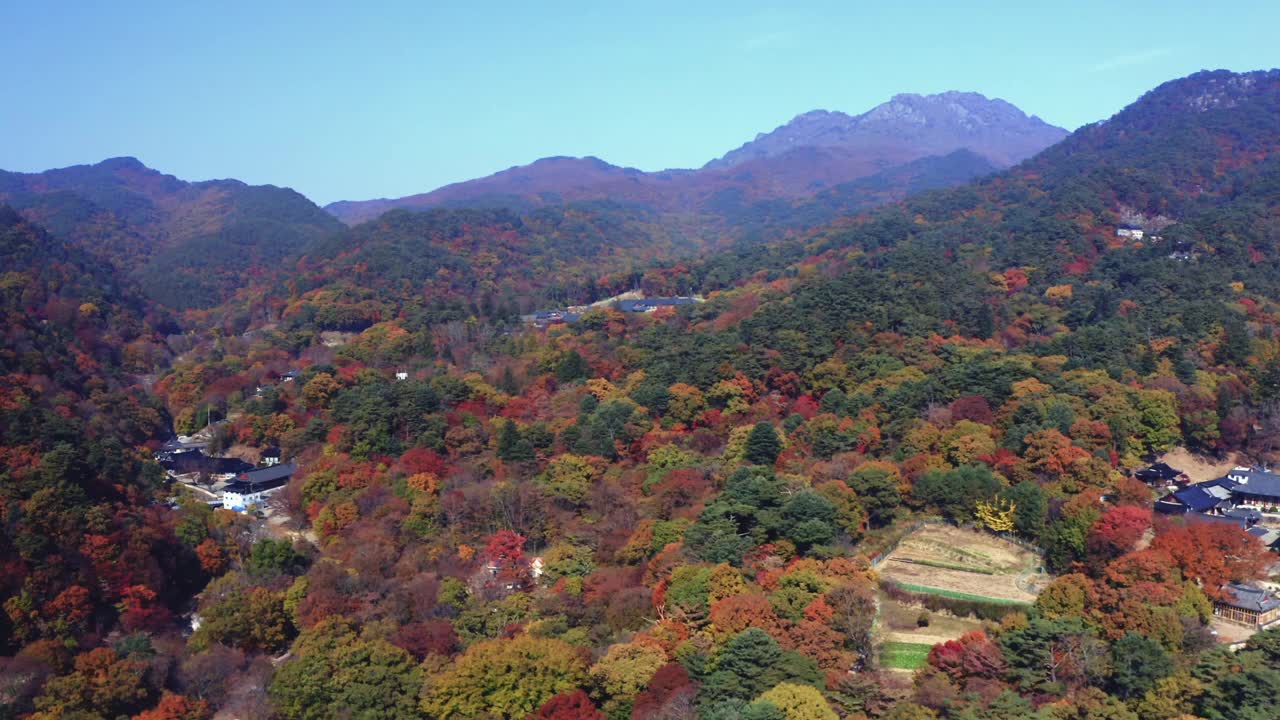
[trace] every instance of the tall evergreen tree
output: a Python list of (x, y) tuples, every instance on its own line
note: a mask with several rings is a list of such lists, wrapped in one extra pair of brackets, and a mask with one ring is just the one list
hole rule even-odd
[(500, 432), (496, 451), (499, 459), (508, 462), (530, 462), (535, 459), (535, 455), (532, 444), (521, 434), (514, 421), (507, 421)]
[(563, 382), (571, 382), (575, 380), (586, 378), (590, 372), (590, 368), (587, 362), (577, 350), (571, 350), (557, 363), (555, 371), (557, 379)]
[(773, 465), (776, 461), (782, 447), (781, 442), (771, 423), (761, 422), (756, 424), (747, 438), (745, 458), (750, 463), (760, 465)]

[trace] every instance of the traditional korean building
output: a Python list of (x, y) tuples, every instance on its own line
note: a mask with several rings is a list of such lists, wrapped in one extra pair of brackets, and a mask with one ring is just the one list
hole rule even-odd
[(1268, 626), (1280, 618), (1280, 599), (1270, 592), (1257, 586), (1235, 583), (1224, 586), (1224, 600), (1214, 601), (1214, 614), (1225, 621), (1260, 629)]
[(295, 465), (291, 463), (279, 464), (241, 474), (224, 488), (221, 498), (224, 507), (238, 511), (242, 511), (262, 503), (287, 483), (295, 471)]

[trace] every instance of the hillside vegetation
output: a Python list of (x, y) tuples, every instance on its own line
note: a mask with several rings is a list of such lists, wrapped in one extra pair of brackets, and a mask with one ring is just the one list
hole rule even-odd
[[(166, 495), (128, 468), (57, 532), (26, 528), (69, 502), (94, 466), (52, 466), (45, 437), (6, 436), (5, 452), (31, 458), (4, 510), (20, 520), (8, 541), (23, 560), (6, 566), (4, 649), (12, 651), (10, 709), (37, 717), (208, 717), (215, 709), (246, 718), (858, 718), (1211, 720), (1271, 718), (1280, 692), (1278, 629), (1257, 633), (1238, 654), (1217, 644), (1208, 626), (1227, 582), (1263, 579), (1274, 556), (1237, 526), (1153, 516), (1154, 492), (1127, 472), (1172, 447), (1271, 459), (1280, 428), (1280, 73), (1214, 73), (1173, 81), (1015, 168), (850, 216), (810, 199), (819, 225), (800, 232), (753, 221), (759, 234), (716, 238), (725, 251), (694, 256), (707, 238), (678, 232), (650, 208), (610, 201), (505, 209), (399, 210), (311, 242), (269, 280), (250, 279), (228, 303), (186, 317), (209, 323), (151, 387), (150, 417), (189, 433), (219, 415), (215, 447), (279, 448), (301, 468), (273, 502), (287, 519), (272, 538), (250, 517), (184, 499), (173, 512), (150, 503)], [(637, 285), (651, 294), (704, 294), (706, 302), (634, 315), (597, 307), (568, 325), (522, 326), (517, 315), (545, 303), (587, 302)], [(38, 320), (9, 322), (32, 351), (4, 356), (13, 368), (48, 357), (12, 386), (91, 382), (60, 366), (59, 343), (95, 315), (82, 308), (62, 317), (58, 338), (37, 342)], [(151, 318), (91, 282), (61, 303), (97, 296), (123, 329), (107, 343), (164, 363)], [(3, 411), (75, 417), (84, 396), (107, 418), (143, 412), (88, 389), (65, 404), (32, 396)], [(108, 541), (72, 543), (80, 526), (104, 537), (143, 515), (146, 529), (129, 531), (128, 581), (106, 581)], [(7, 316), (50, 305), (34, 275), (16, 278)], [(914, 570), (892, 583), (871, 562), (894, 547)], [(171, 621), (198, 586), (198, 629), (186, 636)], [(117, 388), (150, 366), (109, 353)], [(948, 615), (928, 649), (913, 641), (939, 612)], [(14, 217), (5, 237), (16, 241), (43, 235)], [(149, 437), (142, 428), (110, 431), (134, 448)], [(925, 519), (963, 527), (908, 535)], [(921, 614), (918, 635), (901, 627), (906, 607)], [(146, 574), (165, 557), (178, 583)]]

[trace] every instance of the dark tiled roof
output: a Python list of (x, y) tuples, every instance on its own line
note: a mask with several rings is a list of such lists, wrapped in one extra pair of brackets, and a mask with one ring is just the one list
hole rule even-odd
[(1219, 496), (1224, 494), (1217, 480), (1212, 483), (1203, 483), (1195, 485), (1176, 491), (1171, 496), (1194, 512), (1203, 512), (1215, 508), (1227, 498)]
[(242, 480), (237, 480), (228, 484), (223, 491), (225, 493), (232, 493), (242, 495), (251, 494), (284, 486), (288, 481), (288, 477), (282, 477), (269, 480), (261, 481), (249, 482)]
[(252, 469), (253, 465), (238, 458), (215, 458), (215, 460), (212, 472), (215, 474), (226, 474), (244, 472)]
[(1280, 502), (1280, 475), (1258, 470), (1232, 470), (1223, 479), (1231, 484), (1233, 492), (1254, 496), (1269, 498), (1273, 498)]
[(1140, 479), (1147, 481), (1155, 481), (1172, 480), (1177, 478), (1182, 475), (1182, 471), (1173, 468), (1164, 463), (1156, 463), (1147, 468), (1136, 472), (1133, 474)]
[(565, 310), (540, 310), (533, 313), (531, 317), (536, 322), (558, 323), (559, 322), (575, 322), (581, 318), (582, 313)]
[(1265, 612), (1280, 607), (1280, 599), (1260, 587), (1232, 582), (1225, 587), (1226, 604), (1238, 608), (1260, 612)]
[(1226, 511), (1224, 515), (1231, 517), (1245, 520), (1246, 522), (1255, 523), (1262, 519), (1261, 513), (1257, 511), (1242, 507), (1237, 507)]
[(243, 473), (236, 478), (236, 483), (243, 482), (252, 485), (260, 484), (282, 479), (287, 480), (296, 471), (295, 463), (284, 463)]
[(1245, 531), (1268, 547), (1274, 547), (1280, 540), (1280, 530), (1258, 526), (1256, 525)]
[(168, 470), (177, 474), (197, 473), (222, 474), (229, 474), (245, 472), (253, 469), (253, 465), (236, 458), (209, 457), (200, 451), (196, 450), (191, 452), (180, 453), (160, 461), (161, 466)]

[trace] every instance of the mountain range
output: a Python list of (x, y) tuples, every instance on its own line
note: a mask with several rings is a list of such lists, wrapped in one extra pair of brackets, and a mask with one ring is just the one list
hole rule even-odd
[[(323, 210), (293, 190), (229, 180), (187, 182), (147, 167), (134, 158), (113, 158), (100, 163), (34, 173), (0, 172), (0, 200), (59, 236), (130, 273), (150, 297), (174, 309), (209, 308), (229, 300), (240, 289), (291, 264), (317, 242), (343, 230), (341, 225), (369, 221), (392, 209), (505, 208), (521, 212), (574, 204), (590, 216), (622, 212), (632, 220), (609, 219), (635, 229), (634, 217), (647, 216), (642, 233), (612, 240), (635, 257), (663, 257), (643, 247), (666, 248), (682, 256), (738, 238), (812, 226), (922, 190), (962, 183), (1009, 165), (1061, 139), (1067, 133), (1000, 101), (969, 92), (899, 96), (859, 116), (815, 110), (695, 170), (643, 171), (615, 166), (596, 158), (551, 157), (482, 178), (399, 199), (332, 203)], [(599, 252), (581, 248), (577, 259), (589, 263)]]
[(1068, 135), (1066, 131), (1025, 113), (1006, 101), (987, 98), (979, 93), (950, 91), (933, 95), (901, 94), (863, 114), (853, 116), (838, 112), (816, 110), (802, 114), (772, 132), (759, 134), (754, 140), (706, 164), (703, 169), (728, 169), (753, 160), (782, 156), (802, 146), (834, 149), (884, 162), (902, 158), (944, 154), (965, 147), (1001, 166), (1013, 165)]
[(973, 93), (948, 92), (935, 95), (901, 94), (859, 116), (820, 110), (805, 113), (698, 169), (651, 172), (615, 166), (597, 158), (550, 157), (484, 177), (401, 198), (330, 203), (325, 209), (350, 225), (394, 208), (411, 208), (502, 205), (531, 207), (572, 201), (603, 198), (639, 202), (664, 211), (711, 211), (728, 195), (749, 202), (806, 197), (854, 181), (893, 172), (904, 164), (924, 158), (941, 158), (962, 149), (975, 155), (974, 174), (1012, 165), (1064, 138), (1068, 132), (1027, 114), (1007, 102)]
[[(1090, 275), (1098, 265), (1117, 273), (1125, 262), (1143, 262), (1153, 278), (1169, 271), (1167, 256), (1218, 258), (1236, 274), (1261, 272), (1265, 240), (1248, 240), (1266, 224), (1233, 229), (1222, 220), (1236, 212), (1269, 213), (1251, 206), (1279, 193), (1274, 185), (1280, 134), (1280, 73), (1202, 73), (1155, 89), (1110, 119), (1087, 126), (1018, 166), (965, 183), (966, 168), (987, 160), (966, 149), (901, 165), (892, 187), (925, 191), (865, 213), (848, 212), (857, 199), (875, 198), (876, 175), (794, 202), (723, 205), (723, 214), (757, 230), (758, 238), (694, 255), (707, 245), (678, 232), (670, 217), (642, 206), (600, 201), (512, 211), (436, 208), (427, 213), (394, 212), (314, 246), (301, 263), (298, 290), (305, 291), (303, 317), (334, 318), (332, 327), (354, 329), (400, 313), (424, 298), (468, 297), (485, 317), (510, 317), (504, 306), (525, 312), (545, 301), (587, 302), (636, 286), (661, 294), (730, 290), (754, 277), (804, 277), (815, 266), (837, 274), (855, 258), (969, 258), (976, 268), (1032, 267), (1040, 290)], [(952, 287), (951, 300), (929, 310), (929, 316), (952, 317), (959, 327), (975, 331), (985, 302), (961, 287)], [(1165, 245), (1146, 245), (1137, 253), (1116, 238), (1115, 227), (1136, 223), (1163, 237)], [(932, 266), (927, 275), (939, 288), (985, 280), (944, 263)], [(948, 182), (922, 186), (918, 173), (922, 164), (935, 171), (944, 160), (953, 164), (956, 175)], [(1175, 308), (1197, 294), (1150, 290)], [(460, 308), (419, 311), (441, 320), (459, 317)], [(782, 232), (770, 224), (771, 208), (793, 228)], [(1098, 287), (1085, 284), (1076, 294), (1091, 297)], [(1182, 274), (1203, 272), (1202, 262)], [(911, 265), (901, 275), (924, 271)]]

